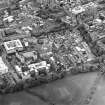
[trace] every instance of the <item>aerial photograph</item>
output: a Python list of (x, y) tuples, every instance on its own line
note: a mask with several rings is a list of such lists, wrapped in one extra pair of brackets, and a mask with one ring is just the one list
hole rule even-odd
[(105, 105), (105, 0), (0, 0), (0, 105)]

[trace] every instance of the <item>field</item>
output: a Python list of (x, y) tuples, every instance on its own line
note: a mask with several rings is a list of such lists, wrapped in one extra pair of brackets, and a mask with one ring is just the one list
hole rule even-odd
[[(84, 96), (85, 97), (88, 94), (89, 90), (94, 82), (97, 76), (97, 73), (87, 73), (85, 74), (81, 74), (73, 76), (68, 76), (65, 78), (61, 80), (55, 81), (51, 83), (37, 87), (19, 92), (13, 94), (3, 95), (5, 96), (0, 96), (0, 103), (3, 103), (1, 105), (79, 105), (81, 99), (82, 101)], [(102, 79), (98, 85), (97, 86), (97, 90), (91, 101), (90, 105), (105, 105), (105, 101), (104, 100), (105, 94), (104, 90), (105, 86)]]

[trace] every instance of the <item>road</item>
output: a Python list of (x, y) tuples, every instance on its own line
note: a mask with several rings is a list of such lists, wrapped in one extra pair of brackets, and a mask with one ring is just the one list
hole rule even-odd
[[(73, 76), (68, 76), (61, 80), (54, 81), (54, 82), (37, 87), (35, 87), (31, 89), (25, 90), (21, 92), (16, 92), (18, 93), (11, 94), (0, 96), (0, 105), (79, 105), (80, 101), (84, 99), (88, 93), (89, 93), (92, 86), (97, 77), (97, 73), (87, 73), (85, 74), (80, 74)], [(105, 86), (105, 78), (101, 78), (100, 81), (97, 86), (97, 89), (89, 105), (105, 105), (105, 99), (104, 101), (105, 95), (105, 90), (104, 92)]]

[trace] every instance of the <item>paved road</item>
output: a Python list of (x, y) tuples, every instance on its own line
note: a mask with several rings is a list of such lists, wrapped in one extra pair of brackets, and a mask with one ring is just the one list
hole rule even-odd
[[(20, 92), (12, 94), (4, 95), (5, 96), (0, 96), (0, 105), (80, 105), (78, 104), (82, 98), (88, 94), (89, 90), (94, 82), (97, 76), (97, 73), (87, 73), (85, 74), (81, 74), (73, 76), (68, 76), (65, 78), (61, 80), (58, 80), (54, 82), (44, 85), (30, 89), (29, 89), (25, 91)], [(105, 98), (105, 92), (104, 92), (105, 84), (101, 81), (99, 85), (98, 84), (98, 89), (96, 93), (91, 102), (91, 105), (105, 105), (105, 103), (104, 99), (103, 99), (104, 103), (100, 104), (96, 104), (95, 102), (97, 101), (97, 97), (102, 98), (103, 98)], [(104, 94), (103, 97), (101, 97), (101, 93), (98, 97), (98, 95), (101, 91), (102, 94)], [(98, 101), (100, 102), (102, 99)]]

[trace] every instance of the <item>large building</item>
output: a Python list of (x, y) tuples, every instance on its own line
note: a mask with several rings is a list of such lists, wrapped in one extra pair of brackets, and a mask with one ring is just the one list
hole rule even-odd
[(4, 46), (7, 52), (8, 53), (12, 53), (16, 51), (14, 50), (22, 50), (23, 48), (23, 46), (20, 40), (18, 39), (16, 40), (15, 40), (4, 42)]

